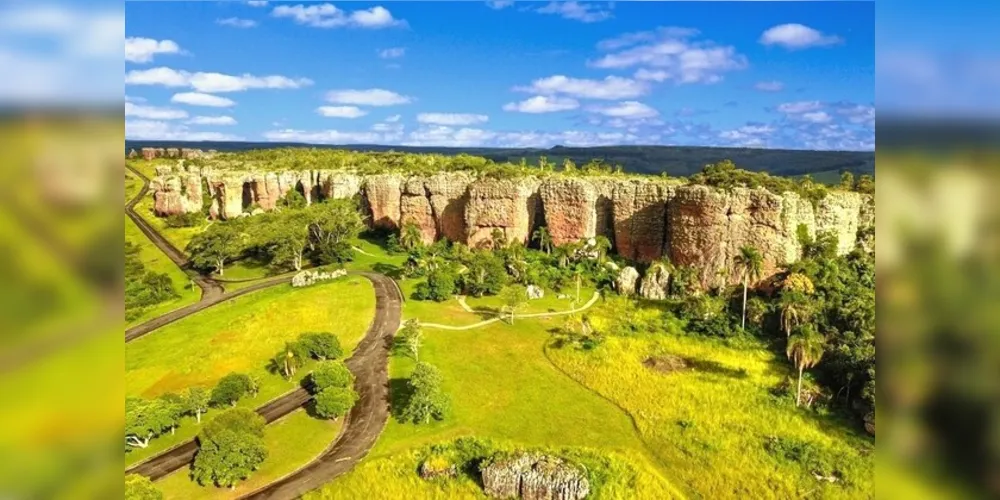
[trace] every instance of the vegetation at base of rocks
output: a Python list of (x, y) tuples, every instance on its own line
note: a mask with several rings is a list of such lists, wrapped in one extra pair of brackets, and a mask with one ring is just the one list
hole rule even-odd
[(126, 240), (124, 248), (125, 260), (124, 272), (125, 280), (125, 317), (127, 322), (139, 317), (148, 308), (179, 297), (179, 293), (174, 287), (174, 283), (167, 274), (148, 270), (140, 258), (140, 247), (131, 241)]
[(192, 478), (202, 485), (213, 484), (220, 487), (232, 487), (249, 476), (260, 467), (269, 454), (263, 440), (265, 423), (261, 416), (248, 409), (237, 408), (228, 410), (215, 418), (207, 424), (198, 439), (199, 448), (192, 467)]
[(396, 409), (397, 417), (400, 421), (427, 424), (434, 420), (443, 420), (450, 409), (450, 399), (444, 392), (442, 388), (442, 378), (438, 369), (428, 363), (418, 362), (407, 383), (408, 394), (405, 401), (400, 408)]
[(162, 500), (164, 497), (163, 493), (154, 486), (151, 480), (144, 476), (134, 474), (125, 476), (124, 495), (124, 500)]
[(252, 218), (243, 217), (214, 223), (192, 238), (186, 249), (195, 267), (203, 271), (212, 271), (224, 275), (226, 265), (241, 259), (251, 259), (271, 267), (277, 271), (301, 270), (307, 260), (317, 265), (342, 264), (353, 259), (354, 253), (350, 241), (356, 238), (364, 228), (364, 222), (354, 202), (347, 200), (328, 200), (299, 209), (289, 208), (257, 215)]
[(634, 454), (582, 448), (546, 447), (526, 447), (507, 440), (501, 441), (475, 437), (463, 437), (454, 440), (427, 445), (418, 449), (386, 457), (366, 460), (351, 473), (317, 491), (307, 494), (304, 498), (312, 500), (323, 499), (358, 498), (367, 492), (376, 491), (384, 498), (482, 498), (484, 494), (481, 479), (480, 467), (495, 457), (518, 452), (528, 452), (555, 457), (573, 464), (584, 470), (591, 487), (590, 499), (606, 499), (656, 498), (666, 500), (683, 497), (655, 472), (649, 469)]
[(165, 218), (165, 225), (170, 228), (188, 228), (201, 226), (205, 221), (205, 215), (200, 212), (173, 214)]

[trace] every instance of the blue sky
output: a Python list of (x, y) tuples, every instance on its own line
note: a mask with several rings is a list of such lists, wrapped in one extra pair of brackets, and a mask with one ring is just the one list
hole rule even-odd
[(656, 144), (874, 150), (875, 52), (875, 5), (867, 2), (668, 2), (391, 2), (387, 3), (131, 2), (126, 4), (126, 138), (135, 139), (290, 141), (339, 144), (365, 143), (449, 146), (549, 147), (555, 145)]

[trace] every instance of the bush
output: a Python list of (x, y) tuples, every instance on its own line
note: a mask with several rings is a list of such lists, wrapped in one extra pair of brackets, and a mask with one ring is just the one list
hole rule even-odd
[(435, 270), (429, 274), (426, 281), (418, 284), (414, 291), (413, 298), (417, 300), (432, 300), (438, 302), (442, 302), (449, 299), (455, 293), (457, 278), (453, 273), (447, 270)]
[(358, 397), (357, 393), (351, 388), (341, 387), (328, 387), (315, 396), (315, 412), (319, 417), (327, 419), (335, 419), (347, 414), (357, 401)]
[(252, 379), (247, 374), (231, 373), (221, 379), (217, 385), (212, 391), (210, 399), (210, 403), (214, 406), (234, 406), (241, 399), (250, 393), (254, 391), (255, 387)]
[(278, 201), (278, 206), (289, 209), (297, 210), (305, 208), (307, 204), (306, 200), (302, 193), (295, 189), (292, 189), (281, 198)]
[(299, 342), (308, 353), (312, 357), (319, 360), (328, 360), (336, 359), (342, 356), (343, 352), (338, 338), (330, 332), (322, 332), (320, 333), (306, 333), (300, 336)]
[(332, 361), (325, 361), (318, 364), (310, 376), (310, 386), (313, 393), (315, 394), (329, 388), (345, 388), (352, 387), (355, 379), (354, 375), (350, 372), (344, 363)]
[(178, 228), (199, 227), (204, 221), (204, 215), (199, 212), (174, 214), (167, 217), (165, 221), (167, 227), (174, 228)]
[(124, 500), (163, 500), (163, 494), (154, 486), (149, 478), (139, 475), (134, 474), (125, 476)]
[(238, 482), (246, 478), (261, 465), (268, 455), (263, 439), (265, 422), (261, 416), (251, 410), (239, 408), (226, 411), (208, 423), (198, 439), (199, 447), (192, 470), (192, 476), (200, 485), (213, 484), (222, 487), (233, 487)]

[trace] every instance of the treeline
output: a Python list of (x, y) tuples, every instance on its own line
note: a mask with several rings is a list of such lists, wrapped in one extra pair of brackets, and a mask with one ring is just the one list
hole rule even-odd
[(141, 248), (131, 241), (126, 240), (124, 248), (125, 260), (124, 272), (125, 280), (125, 321), (131, 321), (139, 317), (148, 308), (169, 300), (180, 297), (168, 275), (164, 273), (158, 273), (147, 269), (139, 256)]

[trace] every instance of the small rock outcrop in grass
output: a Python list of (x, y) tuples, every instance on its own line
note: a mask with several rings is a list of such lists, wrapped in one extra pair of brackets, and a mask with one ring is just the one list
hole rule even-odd
[(644, 299), (651, 300), (662, 300), (666, 299), (669, 293), (670, 273), (669, 269), (661, 263), (655, 263), (650, 266), (642, 280), (640, 287), (640, 294)]
[(429, 457), (420, 464), (419, 473), (422, 479), (427, 480), (433, 480), (441, 478), (445, 478), (450, 479), (456, 477), (458, 470), (458, 466), (448, 457), (440, 454), (436, 454)]
[(529, 285), (526, 289), (527, 296), (531, 300), (536, 300), (544, 298), (544, 290), (536, 285)]
[(577, 500), (586, 498), (590, 491), (590, 485), (584, 472), (561, 459), (544, 455), (524, 453), (518, 453), (513, 455), (504, 455), (490, 460), (482, 465), (482, 479), (486, 495), (493, 498), (520, 498), (526, 500)]
[(636, 292), (636, 288), (639, 277), (638, 271), (632, 267), (625, 267), (619, 272), (615, 281), (616, 288), (619, 294), (626, 296), (633, 296)]
[(683, 358), (670, 355), (648, 357), (643, 363), (644, 366), (652, 370), (662, 373), (671, 373), (686, 370), (690, 368), (689, 362)]
[(310, 286), (320, 282), (332, 280), (346, 275), (347, 271), (343, 269), (339, 269), (331, 272), (316, 271), (310, 270), (305, 270), (298, 273), (292, 278), (292, 286), (297, 288)]

